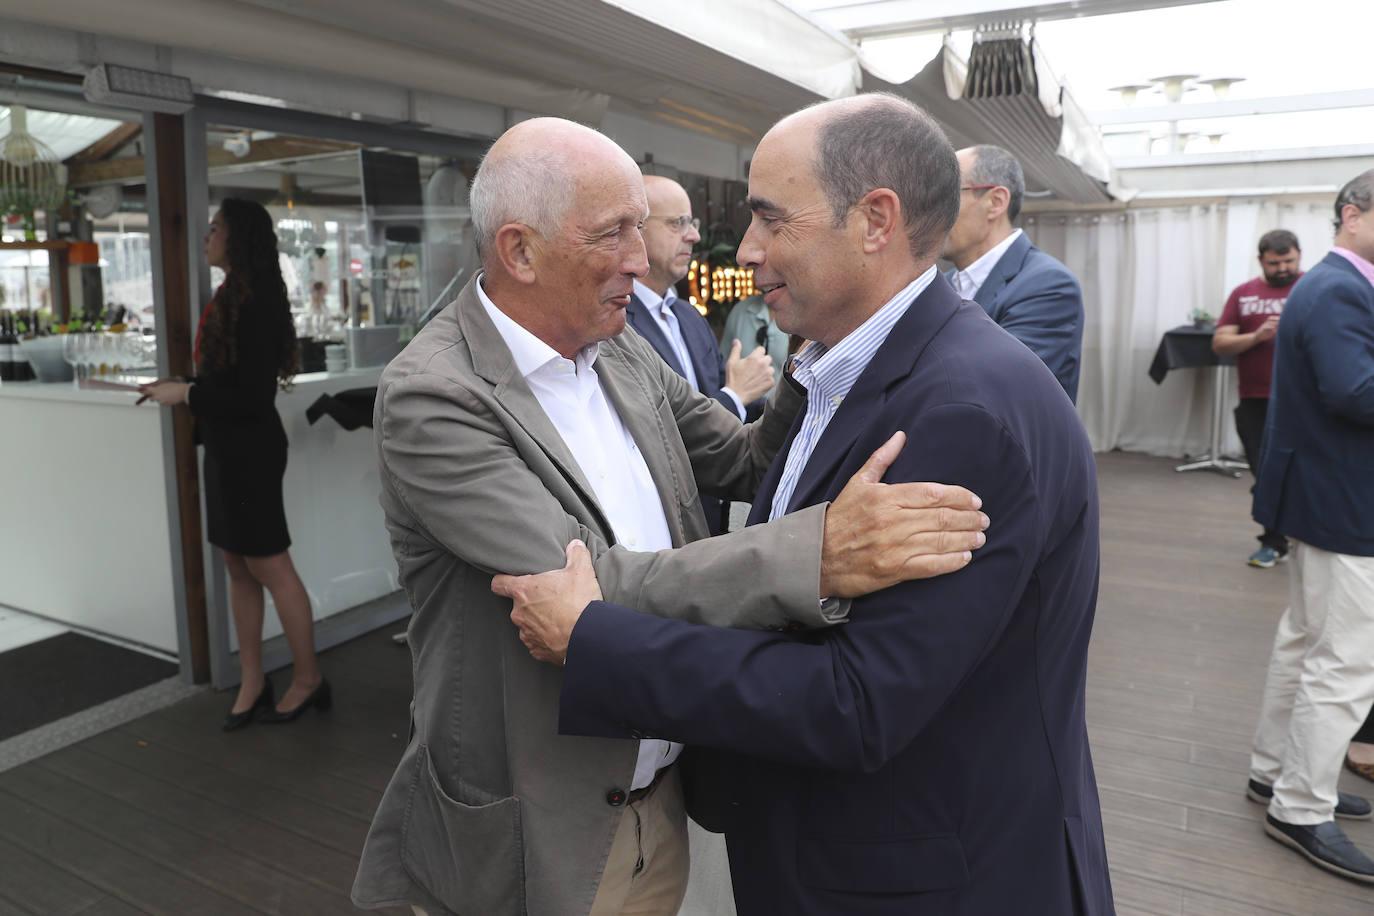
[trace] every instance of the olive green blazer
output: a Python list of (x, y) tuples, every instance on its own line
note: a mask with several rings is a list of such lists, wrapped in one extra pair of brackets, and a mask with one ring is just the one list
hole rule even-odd
[(359, 906), (418, 904), (431, 915), (587, 914), (623, 810), (607, 800), (630, 785), (638, 751), (636, 740), (561, 736), (557, 725), (561, 668), (532, 660), (509, 618), (511, 603), (489, 591), (492, 573), (533, 573), (563, 566), (566, 543), (576, 537), (588, 543), (606, 600), (648, 612), (714, 625), (759, 628), (826, 625), (817, 600), (824, 505), (763, 525), (708, 540), (698, 487), (721, 497), (748, 500), (786, 435), (805, 394), (791, 382), (777, 386), (763, 417), (747, 427), (715, 400), (698, 394), (631, 329), (602, 343), (594, 366), (609, 400), (644, 456), (665, 511), (675, 549), (652, 553), (621, 548), (579, 467), (526, 383), (476, 294), (473, 281), (386, 367), (379, 384), (373, 420), (385, 515), (403, 586), (415, 611), (408, 630), (413, 672), (412, 735), (369, 830), (352, 894)]

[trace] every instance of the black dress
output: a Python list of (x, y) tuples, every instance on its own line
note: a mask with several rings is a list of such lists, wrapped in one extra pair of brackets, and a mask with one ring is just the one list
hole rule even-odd
[[(289, 328), (276, 309), (289, 309), (285, 301), (269, 309), (262, 305), (267, 296), (257, 295), (240, 305), (237, 326), (237, 363), (196, 377), (189, 405), (195, 420), (198, 441), (205, 446), (203, 482), (209, 543), (244, 556), (269, 556), (286, 551), (290, 545), (282, 496), (282, 483), (287, 461), (287, 436), (274, 404), (282, 336)], [(217, 332), (212, 322), (204, 329), (207, 335)]]

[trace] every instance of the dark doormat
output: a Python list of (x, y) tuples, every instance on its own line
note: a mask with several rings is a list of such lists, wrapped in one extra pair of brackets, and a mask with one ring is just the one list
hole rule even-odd
[(73, 632), (69, 632), (0, 653), (0, 741), (131, 692), (177, 674), (178, 666), (174, 663)]

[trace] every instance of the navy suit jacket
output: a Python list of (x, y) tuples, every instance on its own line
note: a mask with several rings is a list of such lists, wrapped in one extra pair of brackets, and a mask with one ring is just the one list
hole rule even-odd
[[(671, 307), (678, 321), (702, 394), (716, 399), (737, 417), (736, 402), (721, 390), (725, 384), (725, 362), (714, 333), (703, 316), (688, 303), (678, 298)], [(637, 294), (633, 295), (627, 310), (627, 321), (679, 375), (687, 376), (659, 321)], [(723, 533), (728, 527), (728, 502), (712, 496), (703, 495), (701, 501), (711, 535)]]
[(1076, 401), (1080, 373), (1084, 311), (1081, 289), (1074, 275), (1058, 260), (1034, 247), (1023, 233), (1012, 244), (998, 261), (974, 298), (997, 323), (1037, 354), (1055, 375), (1072, 401)]
[[(1113, 910), (1097, 792), (1084, 719), (1085, 668), (1098, 584), (1098, 508), (1094, 459), (1079, 417), (1055, 378), (1038, 359), (938, 277), (900, 320), (834, 415), (804, 470), (790, 510), (832, 499), (872, 452), (899, 428), (910, 438), (886, 480), (931, 480), (962, 484), (980, 495), (991, 522), (986, 545), (957, 573), (895, 586), (854, 601), (848, 622), (823, 631), (776, 633), (713, 628), (662, 619), (601, 602), (590, 604), (573, 631), (561, 692), (560, 731), (580, 735), (669, 737), (689, 744), (690, 811), (703, 825), (726, 832), (739, 913), (950, 916), (1112, 914)], [(785, 447), (762, 482), (753, 521), (766, 516), (785, 458)]]
[(1317, 548), (1350, 555), (1374, 556), (1374, 435), (1374, 288), (1347, 259), (1332, 252), (1297, 281), (1286, 302), (1276, 338), (1274, 371), (1258, 477), (1253, 499), (1253, 518), (1260, 523)]

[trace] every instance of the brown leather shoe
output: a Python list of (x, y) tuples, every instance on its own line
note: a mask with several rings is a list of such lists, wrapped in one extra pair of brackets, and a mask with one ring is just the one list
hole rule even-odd
[(1352, 760), (1347, 753), (1344, 763), (1345, 768), (1351, 772), (1367, 780), (1374, 782), (1374, 764), (1357, 762)]

